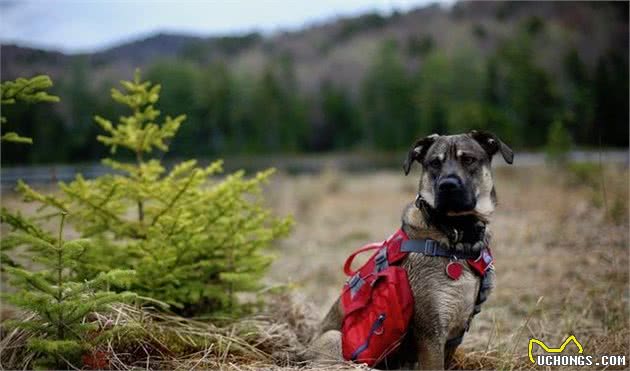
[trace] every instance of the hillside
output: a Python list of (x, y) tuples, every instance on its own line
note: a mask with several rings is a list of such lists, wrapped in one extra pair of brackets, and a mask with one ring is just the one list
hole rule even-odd
[(315, 88), (321, 80), (333, 80), (344, 85), (356, 87), (366, 70), (371, 56), (384, 40), (396, 40), (407, 52), (407, 64), (412, 66), (422, 61), (421, 55), (434, 48), (451, 54), (461, 49), (472, 50), (476, 53), (486, 54), (494, 50), (500, 41), (510, 37), (523, 22), (541, 22), (551, 33), (537, 44), (539, 61), (552, 71), (557, 69), (558, 61), (547, 57), (551, 54), (562, 55), (561, 50), (576, 48), (584, 61), (592, 66), (600, 55), (609, 49), (628, 48), (627, 3), (545, 2), (469, 2), (456, 4), (451, 10), (436, 5), (387, 16), (368, 14), (353, 18), (343, 18), (308, 27), (300, 31), (283, 33), (267, 37), (256, 34), (232, 35), (204, 38), (192, 36), (160, 33), (91, 54), (83, 55), (71, 55), (21, 47), (16, 45), (2, 45), (2, 79), (47, 72), (55, 79), (61, 79), (74, 61), (87, 59), (92, 73), (109, 75), (114, 81), (127, 76), (136, 67), (144, 67), (160, 59), (182, 58), (205, 64), (220, 60), (237, 67), (239, 72), (253, 74), (261, 70), (267, 61), (274, 58), (290, 56), (295, 65), (300, 86), (308, 89)]
[(140, 67), (148, 79), (159, 82), (163, 87), (160, 109), (166, 114), (186, 114), (188, 118), (170, 152), (176, 157), (242, 154), (372, 150), (395, 151), (405, 150), (414, 136), (432, 133), (458, 132), (474, 128), (492, 130), (516, 148), (538, 148), (552, 140), (588, 147), (628, 147), (628, 2), (460, 2), (448, 8), (434, 5), (385, 16), (373, 13), (307, 25), (301, 30), (264, 36), (256, 33), (205, 37), (159, 33), (90, 54), (72, 55), (8, 45), (1, 47), (2, 80), (45, 73), (56, 81), (52, 92), (60, 96), (61, 104), (5, 109), (10, 122), (19, 122), (26, 135), (39, 139), (39, 145), (32, 150), (8, 146), (2, 149), (3, 162), (12, 163), (69, 162), (94, 160), (101, 156), (94, 139), (98, 131), (91, 120), (95, 113), (112, 118), (120, 114), (109, 102), (109, 90)]

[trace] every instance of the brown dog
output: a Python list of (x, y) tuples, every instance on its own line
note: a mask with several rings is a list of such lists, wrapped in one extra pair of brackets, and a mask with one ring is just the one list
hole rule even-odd
[[(414, 161), (420, 162), (422, 169), (417, 199), (404, 209), (401, 226), (410, 239), (433, 239), (446, 245), (455, 252), (474, 252), (489, 244), (489, 236), (485, 227), (497, 201), (491, 168), (492, 157), (499, 152), (510, 165), (513, 160), (513, 151), (492, 133), (474, 131), (466, 134), (446, 136), (432, 135), (418, 140), (409, 151), (403, 170), (407, 176)], [(450, 279), (445, 273), (449, 258), (410, 253), (402, 264), (407, 271), (415, 302), (414, 312), (407, 338), (398, 353), (387, 360), (387, 367), (417, 365), (422, 369), (443, 369), (459, 343), (473, 316), (478, 310), (481, 279), (464, 263), (464, 273), (456, 280)], [(322, 322), (309, 348), (308, 357), (317, 361), (342, 361), (340, 328), (344, 314), (338, 299)], [(490, 288), (494, 285), (494, 271), (490, 269), (485, 276)], [(484, 291), (484, 301), (489, 291)]]

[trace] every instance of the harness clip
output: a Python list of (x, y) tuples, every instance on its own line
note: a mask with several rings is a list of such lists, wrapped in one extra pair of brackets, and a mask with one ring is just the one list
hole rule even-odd
[(365, 282), (357, 272), (355, 275), (350, 278), (347, 284), (350, 290), (351, 294), (352, 299), (361, 288)]
[(380, 272), (387, 268), (388, 267), (387, 252), (387, 247), (382, 247), (379, 251), (375, 257), (375, 269), (376, 273)]
[(437, 249), (438, 245), (437, 241), (431, 240), (426, 240), (425, 245), (425, 250), (424, 254), (430, 256), (435, 256), (436, 254)]

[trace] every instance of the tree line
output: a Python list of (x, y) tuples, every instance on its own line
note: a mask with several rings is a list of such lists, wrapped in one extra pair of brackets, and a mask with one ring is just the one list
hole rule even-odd
[[(189, 58), (159, 61), (145, 68), (147, 78), (162, 85), (162, 98), (158, 108), (165, 112), (183, 112), (188, 120), (171, 144), (171, 157), (202, 157), (231, 154), (285, 153), (366, 150), (392, 151), (406, 149), (416, 136), (432, 133), (453, 133), (477, 129), (491, 130), (517, 148), (537, 148), (545, 145), (552, 125), (566, 131), (573, 144), (588, 147), (611, 146), (628, 147), (628, 58), (624, 50), (611, 50), (601, 55), (593, 67), (586, 64), (574, 48), (561, 57), (560, 72), (550, 72), (537, 63), (533, 35), (540, 30), (532, 24), (527, 29), (504, 41), (488, 56), (463, 48), (449, 54), (436, 48), (430, 39), (419, 39), (405, 46), (393, 40), (384, 42), (374, 56), (357, 92), (353, 92), (340, 82), (331, 80), (321, 81), (315, 92), (300, 91), (292, 58), (288, 54), (271, 58), (259, 74), (237, 74), (231, 66), (221, 61), (201, 63)], [(114, 84), (107, 80), (93, 89), (86, 61), (77, 60), (52, 91), (62, 98), (62, 105), (17, 105), (4, 108), (4, 115), (13, 121), (21, 123), (21, 130), (25, 135), (39, 138), (39, 146), (32, 148), (7, 144), (1, 149), (4, 164), (90, 161), (103, 157), (102, 149), (93, 144), (99, 130), (92, 122), (91, 112), (103, 112), (113, 118), (121, 114), (109, 100), (106, 87)], [(412, 69), (407, 62), (409, 54), (418, 56), (422, 62)]]

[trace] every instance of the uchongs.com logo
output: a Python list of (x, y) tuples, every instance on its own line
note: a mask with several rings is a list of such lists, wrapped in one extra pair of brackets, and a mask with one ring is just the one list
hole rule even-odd
[[(626, 366), (626, 355), (605, 355), (597, 356), (584, 354), (584, 348), (574, 335), (570, 335), (559, 347), (555, 348), (549, 347), (541, 340), (534, 338), (529, 338), (528, 353), (530, 361), (536, 365), (541, 366)], [(570, 351), (565, 352), (567, 346), (572, 343), (577, 347), (577, 354), (568, 354)], [(545, 353), (533, 355), (534, 343), (541, 347)]]

